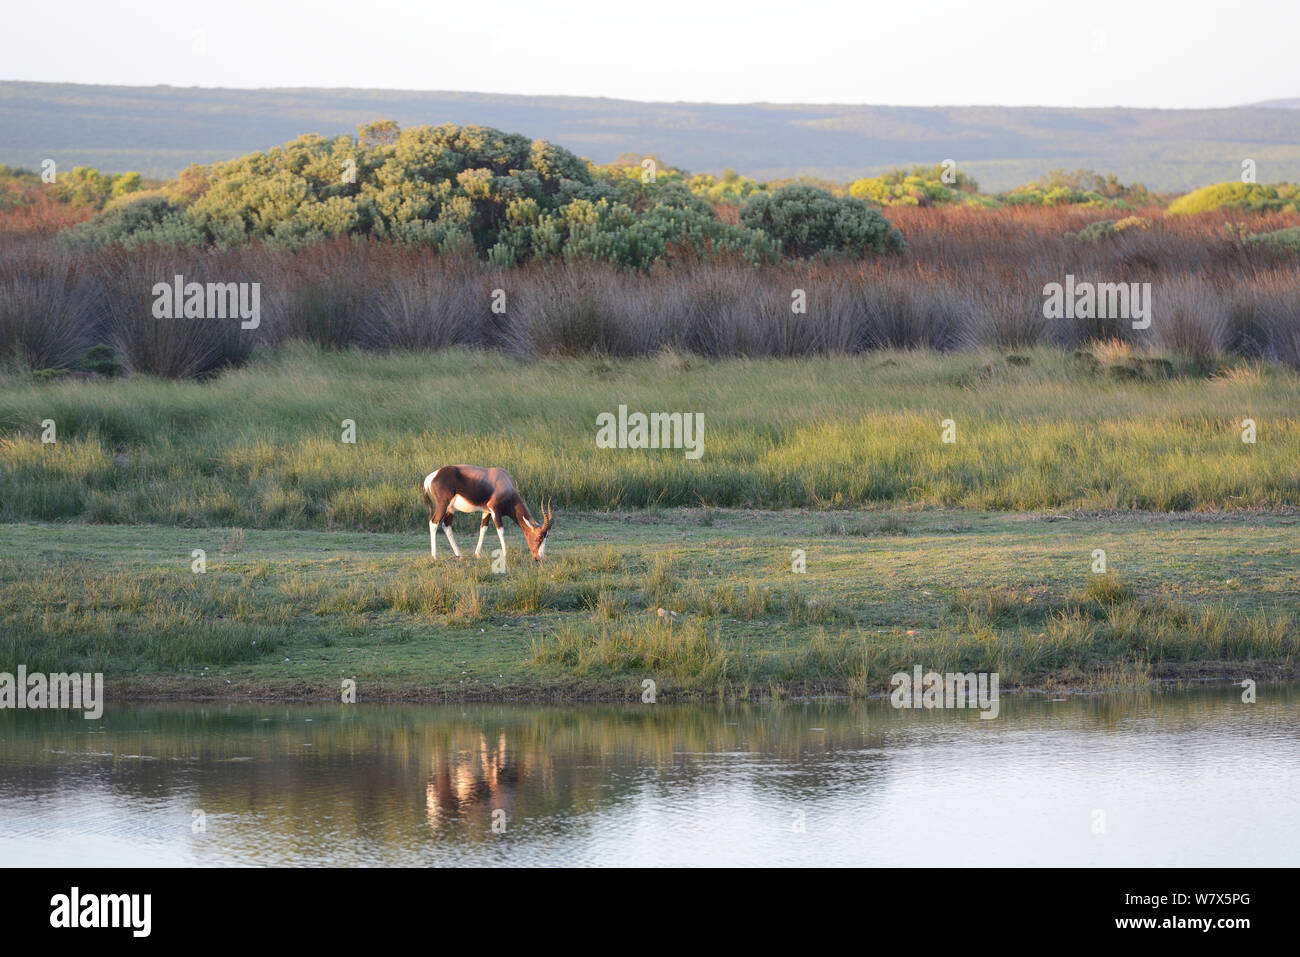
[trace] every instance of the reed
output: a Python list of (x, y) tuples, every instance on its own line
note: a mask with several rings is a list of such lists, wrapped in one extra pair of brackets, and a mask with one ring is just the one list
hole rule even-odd
[[(246, 360), (253, 351), (302, 340), (326, 348), (437, 350), (451, 347), (488, 348), (522, 359), (593, 354), (644, 358), (668, 349), (709, 358), (841, 355), (895, 348), (1015, 349), (1046, 345), (1074, 348), (1114, 338), (1208, 360), (1234, 354), (1300, 365), (1300, 281), (1294, 251), (1283, 245), (1245, 242), (1241, 236), (1296, 226), (1300, 214), (1209, 213), (1175, 218), (1144, 209), (1152, 224), (1085, 242), (1071, 237), (1105, 211), (1062, 208), (940, 209), (891, 209), (909, 239), (906, 254), (868, 259), (795, 261), (757, 268), (723, 257), (679, 256), (644, 273), (590, 263), (553, 261), (504, 270), (461, 255), (373, 240), (331, 240), (291, 251), (254, 244), (225, 250), (150, 246), (70, 253), (55, 235), (0, 228), (0, 356), (34, 368), (69, 369), (90, 344), (107, 343), (122, 351), (130, 371), (173, 377), (203, 376)], [(179, 274), (196, 281), (260, 283), (263, 315), (257, 329), (243, 330), (225, 319), (155, 320), (149, 310), (152, 285)], [(1043, 287), (1068, 275), (1090, 282), (1151, 282), (1154, 322), (1145, 333), (1118, 319), (1044, 319)], [(806, 313), (791, 310), (795, 289), (806, 297)]]

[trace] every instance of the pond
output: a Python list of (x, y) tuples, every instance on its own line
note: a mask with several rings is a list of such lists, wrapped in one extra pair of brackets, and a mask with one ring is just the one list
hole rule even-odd
[(979, 711), (896, 710), (886, 701), (817, 700), (747, 705), (456, 705), (112, 704), (98, 722), (68, 712), (0, 711), (0, 861), (7, 865), (980, 865), (1294, 865), (1300, 843), (1300, 688), (1261, 684), (1256, 703), (1244, 703), (1238, 686), (1215, 685), (1191, 691), (1059, 698), (1003, 695), (996, 719), (981, 719)]

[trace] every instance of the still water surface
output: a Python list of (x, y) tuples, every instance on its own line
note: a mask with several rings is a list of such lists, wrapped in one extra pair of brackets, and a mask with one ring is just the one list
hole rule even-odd
[(454, 706), (116, 705), (99, 722), (55, 712), (0, 712), (0, 865), (743, 865), (756, 864), (861, 865), (1294, 865), (1300, 861), (1300, 688), (1261, 685), (1255, 705), (1241, 702), (1241, 689), (1223, 685), (1192, 692), (1052, 699), (1003, 696), (998, 719), (980, 720), (978, 712), (895, 711), (885, 702), (801, 702), (757, 706)]

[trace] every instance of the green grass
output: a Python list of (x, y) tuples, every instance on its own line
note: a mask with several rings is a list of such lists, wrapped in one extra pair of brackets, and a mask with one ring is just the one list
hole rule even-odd
[[(707, 525), (697, 509), (663, 509), (653, 514), (570, 513), (554, 535), (544, 567), (526, 561), (518, 532), (508, 535), (512, 564), (507, 575), (493, 575), (487, 558), (431, 561), (423, 528), (399, 535), (331, 532), (41, 524), (0, 525), (0, 671), (103, 670), (114, 693), (337, 697), (343, 678), (356, 679), (361, 698), (414, 696), (483, 698), (636, 697), (649, 677), (663, 696), (884, 692), (893, 672), (912, 669), (998, 671), (1004, 687), (1140, 685), (1158, 677), (1255, 677), (1292, 675), (1300, 640), (1293, 597), (1300, 568), (1300, 518), (1293, 514), (1160, 515), (1020, 515), (935, 509), (882, 513), (765, 512), (715, 509)], [(1090, 571), (1093, 549), (1105, 548), (1109, 570), (1103, 577)], [(206, 574), (190, 571), (195, 548), (207, 553)], [(805, 551), (806, 574), (790, 570), (795, 548)]]
[[(0, 655), (1, 670), (103, 670), (119, 692), (335, 696), (344, 677), (357, 679), (362, 696), (636, 696), (647, 677), (666, 695), (883, 692), (895, 670), (998, 670), (1005, 686), (1143, 683), (1159, 676), (1291, 673), (1299, 639), (1291, 606), (1300, 565), (1296, 506), (1300, 505), (1300, 375), (1249, 361), (1210, 367), (1098, 346), (1087, 357), (1046, 350), (969, 354), (895, 353), (840, 359), (710, 362), (672, 354), (635, 362), (590, 358), (519, 364), (490, 353), (372, 355), (291, 348), (209, 382), (44, 381), (13, 374), (0, 381)], [(457, 461), (507, 466), (532, 506), (553, 497), (558, 513), (545, 567), (534, 567), (512, 525), (510, 574), (493, 575), (488, 560), (431, 563), (417, 482), (432, 468)], [(596, 449), (595, 416), (623, 404), (632, 410), (704, 412), (705, 454)], [(1107, 550), (1108, 574), (1090, 574), (1096, 548)], [(40, 443), (41, 420), (54, 419), (59, 441)], [(207, 551), (207, 574), (191, 573), (191, 551)], [(355, 420), (357, 444), (340, 442), (342, 419)], [(1255, 419), (1257, 442), (1241, 442), (1241, 419)], [(942, 419), (956, 421), (956, 443), (940, 442)], [(804, 550), (808, 573), (792, 572), (792, 549)], [(460, 542), (472, 549), (474, 528), (459, 519)]]
[[(523, 365), (496, 355), (462, 352), (378, 355), (291, 348), (206, 383), (149, 380), (41, 382), (19, 374), (0, 377), (0, 521), (52, 520), (202, 526), (400, 531), (418, 528), (423, 518), (417, 483), (441, 464), (468, 462), (508, 467), (530, 504), (552, 496), (563, 527), (565, 511), (689, 506), (760, 507), (954, 506), (973, 509), (1228, 509), (1300, 505), (1300, 373), (1245, 361), (1209, 368), (1158, 357), (1021, 350), (1027, 365), (995, 353), (880, 353), (860, 358), (705, 362), (671, 353), (652, 360), (558, 359)], [(622, 404), (631, 410), (703, 412), (704, 457), (690, 461), (678, 450), (608, 450), (595, 447), (596, 416)], [(58, 442), (42, 445), (40, 422), (55, 420)], [(1255, 444), (1240, 441), (1245, 418), (1258, 424)], [(956, 442), (941, 443), (941, 421), (955, 421)], [(356, 422), (356, 444), (341, 442), (344, 419)], [(869, 537), (877, 533), (864, 526), (844, 533)], [(1161, 375), (1133, 374), (1156, 363)]]

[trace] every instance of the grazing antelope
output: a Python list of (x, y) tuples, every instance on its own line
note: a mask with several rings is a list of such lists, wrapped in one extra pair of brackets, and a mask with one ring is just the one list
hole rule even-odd
[(503, 469), (464, 465), (442, 467), (427, 475), (423, 482), (423, 499), (428, 513), (432, 557), (437, 558), (437, 526), (442, 526), (452, 550), (458, 559), (461, 555), (451, 529), (454, 512), (482, 512), (478, 543), (474, 553), (476, 558), (480, 553), (489, 521), (493, 522), (501, 544), (503, 562), (506, 549), (502, 519), (508, 516), (519, 525), (535, 560), (540, 561), (545, 557), (545, 539), (552, 526), (554, 516), (548, 508), (543, 509), (544, 522), (540, 525), (535, 522), (509, 474)]

